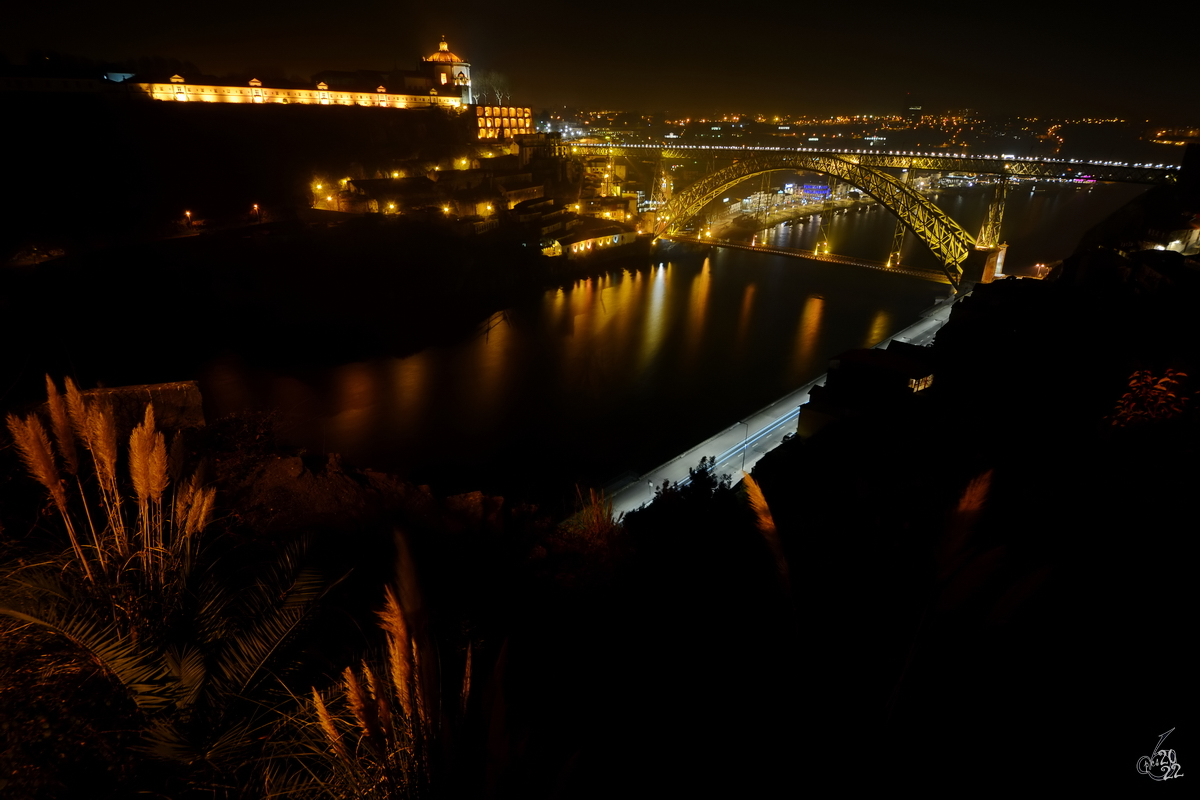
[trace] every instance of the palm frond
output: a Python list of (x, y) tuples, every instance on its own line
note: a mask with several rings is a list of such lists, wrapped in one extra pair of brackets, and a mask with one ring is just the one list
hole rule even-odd
[(177, 704), (180, 709), (190, 709), (199, 697), (208, 675), (203, 654), (197, 647), (186, 645), (168, 647), (164, 655), (168, 669), (180, 687)]
[[(248, 623), (247, 627), (231, 630), (213, 665), (213, 676), (224, 691), (240, 696), (261, 677), (280, 650), (290, 643), (307, 618), (315, 603), (342, 580), (327, 582), (321, 573), (311, 569), (302, 569), (300, 564), (304, 551), (303, 542), (285, 548), (273, 566), (260, 572), (251, 585), (237, 594), (237, 608), (230, 603), (223, 613)], [(221, 598), (215, 598), (210, 602), (219, 603)]]
[(140, 641), (122, 632), (117, 625), (96, 619), (91, 608), (83, 603), (70, 603), (64, 608), (46, 606), (26, 608), (0, 607), (0, 614), (37, 625), (60, 634), (77, 646), (122, 684), (135, 704), (144, 711), (154, 711), (172, 705), (176, 699), (173, 683), (169, 679), (169, 669), (159, 656)]

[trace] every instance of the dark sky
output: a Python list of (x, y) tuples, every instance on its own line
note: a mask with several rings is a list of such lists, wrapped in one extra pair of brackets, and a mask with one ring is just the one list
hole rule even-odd
[(534, 0), (433, 3), (295, 0), (287, 4), (217, 1), (184, 4), (138, 0), (108, 3), (50, 1), (27, 9), (8, 7), (0, 39), (0, 51), (19, 63), (33, 47), (113, 60), (154, 54), (190, 61), (212, 74), (271, 71), (306, 77), (321, 69), (412, 68), (415, 60), (434, 51), (441, 35), (476, 69), (492, 69), (507, 75), (517, 102), (541, 108), (566, 105), (684, 112), (694, 114), (733, 111), (776, 113), (893, 113), (905, 106), (906, 92), (928, 110), (969, 107), (984, 113), (1120, 115), (1166, 121), (1195, 119), (1196, 66), (1185, 59), (1188, 11), (1124, 3), (1120, 14), (1105, 13), (1098, 3), (1074, 5), (1085, 13), (1068, 12), (1063, 0), (905, 4), (849, 1), (605, 3)]

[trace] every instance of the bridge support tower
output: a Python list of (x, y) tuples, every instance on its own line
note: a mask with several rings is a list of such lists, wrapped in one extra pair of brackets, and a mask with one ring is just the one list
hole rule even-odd
[[(897, 218), (896, 226), (887, 262), (887, 267), (896, 267), (900, 266), (901, 260), (901, 254), (906, 230), (906, 226), (901, 218)], [(906, 170), (903, 182), (905, 186), (912, 187), (915, 181), (915, 168), (910, 167)]]
[(1008, 180), (1006, 175), (1001, 175), (996, 184), (991, 203), (989, 204), (988, 215), (984, 222), (977, 240), (977, 246), (991, 248), (999, 246), (1001, 239), (1001, 228), (1005, 204), (1006, 193), (1008, 186)]

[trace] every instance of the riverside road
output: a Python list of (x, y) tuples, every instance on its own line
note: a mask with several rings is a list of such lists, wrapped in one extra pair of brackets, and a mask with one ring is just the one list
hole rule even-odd
[[(821, 375), (771, 404), (755, 412), (651, 471), (611, 491), (614, 514), (626, 513), (644, 505), (653, 499), (655, 487), (661, 487), (665, 482), (686, 484), (690, 480), (689, 469), (695, 467), (702, 457), (715, 457), (714, 471), (718, 474), (729, 474), (739, 481), (743, 470), (748, 473), (763, 456), (781, 444), (786, 434), (795, 431), (800, 408), (808, 399), (813, 387), (824, 384), (827, 375)], [(940, 302), (923, 312), (917, 321), (876, 344), (875, 348), (883, 348), (893, 340), (924, 346), (930, 344), (938, 329), (948, 321), (953, 304), (970, 293), (966, 293)]]

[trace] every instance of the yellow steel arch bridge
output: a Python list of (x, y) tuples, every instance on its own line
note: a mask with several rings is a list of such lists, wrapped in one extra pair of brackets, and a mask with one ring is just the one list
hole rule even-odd
[[(678, 231), (728, 188), (748, 178), (771, 171), (812, 171), (834, 176), (861, 189), (895, 214), (899, 221), (932, 251), (955, 289), (962, 279), (962, 266), (972, 249), (991, 249), (998, 246), (1008, 177), (1166, 184), (1177, 182), (1178, 168), (1163, 165), (1147, 166), (1108, 162), (1084, 162), (1056, 159), (1017, 159), (1004, 156), (766, 147), (664, 147), (657, 145), (572, 144), (571, 152), (581, 155), (656, 157), (664, 160), (715, 156), (735, 158), (733, 165), (714, 171), (675, 194), (659, 208), (654, 234), (659, 237)], [(972, 236), (934, 203), (883, 169), (913, 170), (950, 171), (1001, 175), (987, 218), (978, 236)]]

